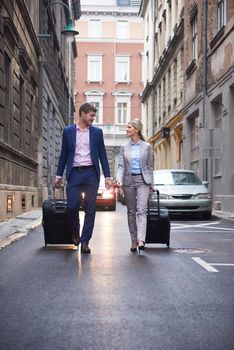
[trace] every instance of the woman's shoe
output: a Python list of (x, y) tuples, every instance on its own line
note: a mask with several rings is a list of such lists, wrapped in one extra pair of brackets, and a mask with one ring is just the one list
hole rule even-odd
[(130, 249), (131, 252), (136, 252), (137, 250), (137, 242), (132, 242), (132, 245)]
[(140, 250), (144, 250), (145, 248), (145, 242), (143, 241), (139, 241), (138, 248)]

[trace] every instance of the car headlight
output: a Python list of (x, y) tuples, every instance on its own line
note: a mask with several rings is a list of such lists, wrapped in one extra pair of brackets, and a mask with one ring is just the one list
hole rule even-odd
[(161, 194), (160, 192), (160, 197), (159, 195), (160, 199), (167, 199), (172, 198), (170, 196), (166, 194)]
[(109, 191), (103, 191), (102, 193), (102, 197), (105, 199), (109, 199), (114, 198), (114, 193)]
[(211, 199), (211, 194), (209, 193), (200, 193), (200, 194), (193, 196), (197, 199)]

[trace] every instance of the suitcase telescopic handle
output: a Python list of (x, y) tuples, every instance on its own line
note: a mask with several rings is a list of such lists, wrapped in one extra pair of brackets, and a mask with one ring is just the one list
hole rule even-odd
[(65, 194), (64, 185), (60, 185), (60, 186), (55, 187), (57, 186), (53, 186), (53, 196), (55, 200), (55, 190), (58, 189), (62, 189), (62, 195), (63, 195), (62, 199), (64, 200), (65, 198)]
[[(157, 198), (158, 212), (158, 216), (160, 216), (160, 201), (159, 200), (160, 194), (158, 189), (155, 190), (155, 191), (157, 194)], [(148, 199), (148, 216), (150, 214), (149, 201)]]

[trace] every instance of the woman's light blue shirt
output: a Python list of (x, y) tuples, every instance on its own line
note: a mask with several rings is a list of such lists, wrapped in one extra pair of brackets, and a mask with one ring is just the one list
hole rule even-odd
[(135, 144), (136, 143), (131, 142), (132, 147), (131, 152), (131, 173), (134, 174), (141, 174), (140, 159), (140, 140), (139, 142)]

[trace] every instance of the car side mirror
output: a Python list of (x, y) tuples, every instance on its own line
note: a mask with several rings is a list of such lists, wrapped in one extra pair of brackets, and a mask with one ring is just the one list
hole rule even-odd
[(209, 183), (208, 181), (202, 181), (202, 183), (204, 186), (208, 187)]

